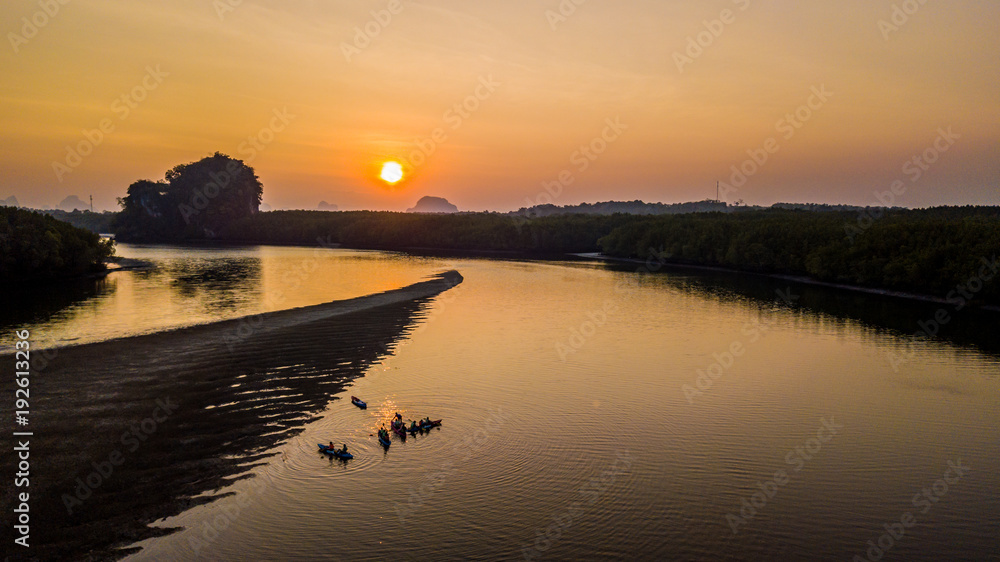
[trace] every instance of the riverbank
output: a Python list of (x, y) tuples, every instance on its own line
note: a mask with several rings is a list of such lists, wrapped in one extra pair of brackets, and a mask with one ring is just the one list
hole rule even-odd
[[(947, 298), (930, 295), (852, 285), (827, 282), (804, 276), (762, 273), (715, 266), (709, 266), (656, 260), (654, 263), (657, 269), (662, 268), (684, 269), (756, 276), (766, 278), (783, 280), (799, 284), (821, 287), (885, 297), (952, 306)], [(572, 256), (582, 259), (612, 263), (635, 265), (641, 266), (651, 271), (650, 260), (641, 260), (630, 258), (621, 258), (609, 256), (598, 253), (573, 253)], [(991, 312), (1000, 312), (1000, 306), (986, 305), (973, 305), (978, 309)]]
[[(463, 258), (472, 257), (507, 260), (546, 261), (557, 261), (571, 259), (646, 266), (648, 260), (608, 256), (598, 252), (543, 253), (514, 250), (470, 250), (424, 247), (377, 247), (346, 247), (339, 244), (330, 244), (323, 247), (357, 251), (371, 251), (396, 252), (419, 256), (453, 258)], [(746, 275), (787, 281), (795, 283), (890, 298), (951, 306), (947, 298), (926, 294), (828, 282), (805, 276), (758, 272), (718, 266), (711, 266), (672, 261), (656, 261), (660, 268), (684, 269)], [(258, 240), (219, 240), (207, 241), (170, 242), (169, 246), (190, 247), (233, 247), (250, 246), (311, 247), (298, 243), (275, 243)], [(989, 312), (1000, 313), (1000, 306), (977, 304), (972, 307)], [(147, 262), (117, 258), (135, 263), (133, 268), (143, 270), (153, 266)]]
[[(59, 558), (118, 559), (134, 551), (126, 546), (174, 530), (149, 527), (150, 523), (222, 497), (219, 491), (277, 453), (276, 448), (301, 431), (351, 381), (391, 350), (413, 326), (431, 298), (463, 282), (459, 272), (449, 271), (409, 286), (367, 296), (117, 340), (33, 352), (29, 425), (19, 429), (31, 432), (31, 550), (24, 552), (37, 560)], [(16, 506), (13, 486), (4, 488), (0, 507), (8, 513)], [(0, 382), (0, 393), (14, 395), (13, 377)], [(3, 460), (5, 473), (15, 474), (14, 455)], [(10, 545), (12, 528), (4, 527), (4, 540)], [(9, 353), (0, 359), (12, 365), (14, 358)]]

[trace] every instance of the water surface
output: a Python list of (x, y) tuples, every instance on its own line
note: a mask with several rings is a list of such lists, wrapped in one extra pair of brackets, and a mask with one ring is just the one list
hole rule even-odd
[[(678, 271), (648, 275), (591, 263), (422, 258), (387, 253), (264, 247), (196, 250), (122, 246), (120, 253), (157, 261), (157, 271), (112, 274), (110, 289), (38, 323), (34, 331), (51, 342), (105, 337), (332, 300), (406, 285), (440, 269), (458, 269), (466, 282), (432, 301), (423, 320), (394, 350), (330, 403), (320, 419), (274, 451), (281, 454), (229, 489), (237, 495), (191, 509), (162, 523), (187, 530), (144, 542), (135, 560), (204, 559), (310, 560), (319, 559), (484, 560), (488, 559), (835, 560), (867, 559), (868, 545), (909, 512), (917, 522), (889, 547), (885, 560), (995, 560), (1000, 526), (1000, 476), (994, 468), (1000, 445), (1000, 361), (979, 347), (936, 341), (913, 343), (906, 331), (778, 299), (773, 289), (745, 291), (704, 274)], [(397, 410), (407, 418), (444, 418), (443, 427), (382, 449), (371, 434)], [(347, 442), (357, 458), (344, 464), (317, 454), (316, 442)], [(970, 468), (945, 488), (936, 485), (951, 463)], [(346, 398), (353, 393), (369, 401), (368, 411), (357, 410)], [(311, 258), (316, 266), (296, 279), (287, 275)], [(904, 350), (913, 354), (895, 370), (889, 358)], [(926, 488), (936, 501), (913, 501)]]

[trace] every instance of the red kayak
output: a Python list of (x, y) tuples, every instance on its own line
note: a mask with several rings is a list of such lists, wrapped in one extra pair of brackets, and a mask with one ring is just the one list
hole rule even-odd
[(351, 402), (358, 407), (362, 409), (366, 409), (367, 408), (367, 404), (365, 402), (354, 396), (351, 396)]

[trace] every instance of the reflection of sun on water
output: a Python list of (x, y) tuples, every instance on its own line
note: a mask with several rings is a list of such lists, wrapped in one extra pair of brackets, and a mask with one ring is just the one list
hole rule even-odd
[(403, 177), (403, 172), (402, 167), (398, 162), (392, 161), (388, 161), (383, 164), (380, 176), (382, 180), (390, 184), (398, 183)]
[[(383, 424), (387, 430), (390, 430), (390, 424), (395, 415), (398, 411), (399, 406), (396, 401), (392, 398), (387, 397), (378, 405), (373, 408), (372, 417), (374, 422), (371, 431), (374, 435)], [(372, 408), (371, 403), (368, 408)]]

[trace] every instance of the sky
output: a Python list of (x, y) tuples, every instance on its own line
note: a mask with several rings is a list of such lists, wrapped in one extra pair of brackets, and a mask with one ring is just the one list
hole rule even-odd
[[(443, 196), (463, 210), (507, 211), (534, 204), (635, 200), (672, 203), (716, 198), (717, 184), (723, 200), (761, 205), (786, 202), (923, 207), (937, 205), (1000, 205), (1000, 3), (993, 0), (840, 0), (833, 2), (778, 0), (509, 0), (502, 2), (379, 0), (130, 0), (7, 0), (0, 18), (5, 44), (0, 47), (0, 199), (15, 195), (23, 206), (53, 206), (67, 196), (93, 197), (96, 209), (114, 209), (130, 184), (140, 179), (161, 180), (168, 169), (221, 151), (252, 165), (264, 185), (264, 202), (273, 208), (315, 208), (321, 200), (346, 209), (405, 210), (425, 195)], [(378, 177), (386, 161), (401, 163), (404, 179), (392, 185)]]

